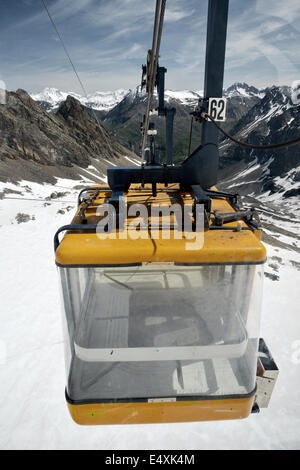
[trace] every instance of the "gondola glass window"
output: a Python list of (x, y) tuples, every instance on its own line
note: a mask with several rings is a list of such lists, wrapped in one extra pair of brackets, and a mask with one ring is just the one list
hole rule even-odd
[(215, 397), (238, 396), (251, 394), (255, 388), (260, 316), (261, 289), (263, 276), (261, 264), (186, 266), (177, 266), (173, 263), (148, 263), (140, 266), (126, 267), (105, 267), (59, 268), (61, 281), (64, 316), (67, 369), (67, 394), (75, 401), (96, 400), (124, 400), (190, 396)]

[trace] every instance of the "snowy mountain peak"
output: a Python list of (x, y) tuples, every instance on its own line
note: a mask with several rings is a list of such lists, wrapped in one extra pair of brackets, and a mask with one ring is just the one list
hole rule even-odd
[(255, 97), (262, 98), (264, 95), (264, 91), (260, 90), (253, 86), (249, 86), (247, 83), (243, 82), (237, 82), (235, 83), (225, 90), (225, 95), (227, 98), (238, 97), (242, 97), (246, 98)]
[(100, 91), (90, 94), (85, 97), (73, 92), (67, 92), (61, 91), (56, 88), (51, 87), (47, 87), (39, 93), (35, 94), (31, 94), (31, 98), (38, 102), (47, 102), (50, 106), (50, 111), (58, 108), (61, 103), (66, 100), (67, 96), (69, 95), (75, 98), (81, 102), (85, 106), (92, 108), (96, 110), (103, 110), (107, 111), (111, 109), (125, 97), (129, 90), (120, 89), (113, 91), (106, 91), (104, 92)]
[(202, 97), (203, 93), (202, 91), (193, 92), (195, 91), (186, 90), (180, 91), (166, 90), (165, 93), (165, 98), (166, 102), (170, 102), (168, 101), (173, 100), (179, 101), (182, 105), (192, 106), (196, 106), (201, 95)]
[(31, 94), (31, 98), (35, 100), (36, 101), (41, 101), (48, 102), (51, 106), (56, 106), (67, 98), (68, 95), (70, 95), (77, 99), (80, 99), (80, 95), (77, 94), (72, 92), (69, 93), (61, 91), (56, 88), (50, 87), (46, 87), (42, 92), (35, 94)]
[(102, 92), (98, 91), (93, 94), (88, 95), (87, 99), (84, 97), (80, 99), (81, 103), (88, 107), (101, 111), (102, 110), (108, 111), (114, 107), (128, 94), (128, 90), (122, 89), (117, 89), (119, 90)]
[[(65, 92), (53, 87), (47, 87), (39, 93), (31, 94), (31, 97), (49, 111), (57, 110), (61, 103), (66, 100), (67, 96), (70, 95), (81, 102), (82, 105), (95, 110), (108, 112), (120, 103), (125, 98), (130, 101), (137, 99), (142, 100), (146, 99), (146, 92), (139, 87), (131, 89), (118, 89), (114, 91), (98, 91), (90, 94), (86, 97), (73, 92)], [(244, 82), (236, 82), (224, 91), (224, 96), (229, 99), (237, 99), (238, 103), (245, 100), (262, 99), (271, 92), (275, 94), (274, 99), (285, 102), (290, 101), (292, 95), (295, 99), (295, 104), (300, 100), (299, 83), (295, 82), (294, 90), (286, 86), (275, 86), (264, 89), (259, 89)], [(165, 98), (166, 104), (175, 101), (184, 106), (194, 107), (198, 104), (199, 97), (203, 96), (203, 90), (198, 90), (194, 91), (190, 90), (165, 90)], [(279, 94), (282, 95), (280, 100)]]

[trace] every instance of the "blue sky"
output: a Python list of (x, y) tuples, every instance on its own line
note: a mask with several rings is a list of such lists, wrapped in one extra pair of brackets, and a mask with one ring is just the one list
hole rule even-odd
[[(141, 66), (145, 61), (147, 49), (151, 47), (155, 0), (45, 0), (62, 35), (88, 93), (134, 87), (140, 82)], [(225, 80), (225, 87), (238, 80), (261, 87), (274, 84), (288, 84), (300, 79), (300, 0), (230, 0)], [(46, 14), (40, 0), (1, 0), (0, 9), (0, 78), (10, 91), (22, 87), (30, 92), (37, 92), (47, 86), (82, 93), (73, 72)], [(161, 50), (161, 64), (168, 68), (166, 88), (177, 90), (184, 89), (203, 90), (206, 26), (207, 0), (168, 0)]]

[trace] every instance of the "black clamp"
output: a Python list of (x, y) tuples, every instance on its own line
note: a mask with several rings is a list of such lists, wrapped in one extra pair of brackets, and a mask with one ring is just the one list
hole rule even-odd
[(209, 223), (211, 210), (211, 199), (202, 188), (200, 185), (192, 185), (189, 189), (190, 194), (191, 194), (194, 201), (193, 204), (193, 213), (194, 219), (196, 219), (196, 215), (197, 205), (201, 204), (202, 206), (203, 204), (204, 214), (204, 227), (207, 228), (209, 227)]
[(206, 120), (205, 119), (203, 115), (208, 113), (208, 106), (209, 98), (199, 98), (199, 100), (197, 106), (194, 111), (190, 113), (195, 119), (197, 122), (201, 123)]
[(142, 69), (141, 86), (141, 91), (145, 88), (146, 84), (146, 77), (147, 71), (147, 67), (146, 65), (142, 65)]
[(224, 224), (244, 219), (246, 223), (248, 223), (252, 224), (254, 215), (255, 214), (255, 210), (256, 209), (252, 208), (244, 211), (225, 213), (221, 213), (217, 211), (214, 212), (214, 225), (217, 226), (222, 227), (223, 225)]

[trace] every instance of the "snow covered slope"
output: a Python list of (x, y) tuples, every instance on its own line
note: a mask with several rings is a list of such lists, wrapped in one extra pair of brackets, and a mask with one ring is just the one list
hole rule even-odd
[(178, 91), (166, 90), (165, 93), (165, 100), (168, 104), (169, 103), (171, 99), (176, 101), (180, 104), (186, 106), (195, 107), (197, 104), (200, 97), (203, 96), (203, 91), (195, 91), (197, 92), (186, 90), (182, 91)]
[(30, 95), (35, 101), (46, 102), (53, 108), (58, 107), (61, 102), (65, 101), (68, 95), (70, 95), (78, 100), (82, 99), (80, 95), (73, 92), (69, 92), (69, 93), (61, 91), (55, 88), (50, 88), (46, 87), (42, 92), (36, 94), (32, 94)]
[[(300, 195), (300, 156), (299, 145), (285, 147), (274, 150), (255, 150), (242, 148), (225, 137), (220, 143), (221, 165), (222, 169), (228, 169), (229, 177), (226, 181), (232, 189), (235, 185), (240, 193), (247, 194), (251, 193), (256, 194), (265, 193), (273, 199), (282, 197), (287, 198)], [(300, 137), (300, 107), (298, 101), (291, 98), (291, 89), (287, 87), (274, 87), (267, 89), (264, 97), (243, 116), (231, 130), (230, 134), (240, 141), (263, 146), (284, 143)], [(241, 174), (235, 166), (240, 167)], [(247, 175), (243, 174), (247, 167)]]
[(58, 282), (53, 253), (53, 235), (59, 226), (69, 223), (76, 206), (77, 191), (73, 185), (86, 185), (90, 182), (85, 178), (75, 181), (58, 179), (56, 185), (40, 185), (25, 181), (18, 184), (0, 183), (0, 192), (6, 196), (0, 202), (1, 279), (0, 286), (1, 303), (0, 320), (0, 449), (209, 449), (300, 449), (300, 410), (299, 406), (300, 366), (299, 288), (300, 274), (300, 259), (299, 246), (300, 230), (299, 211), (289, 201), (281, 202), (252, 201), (259, 209), (266, 230), (265, 241), (268, 250), (263, 307), (262, 334), (270, 348), (280, 369), (279, 379), (269, 408), (242, 421), (225, 422), (89, 427), (79, 427), (71, 420), (64, 399), (65, 376)]

